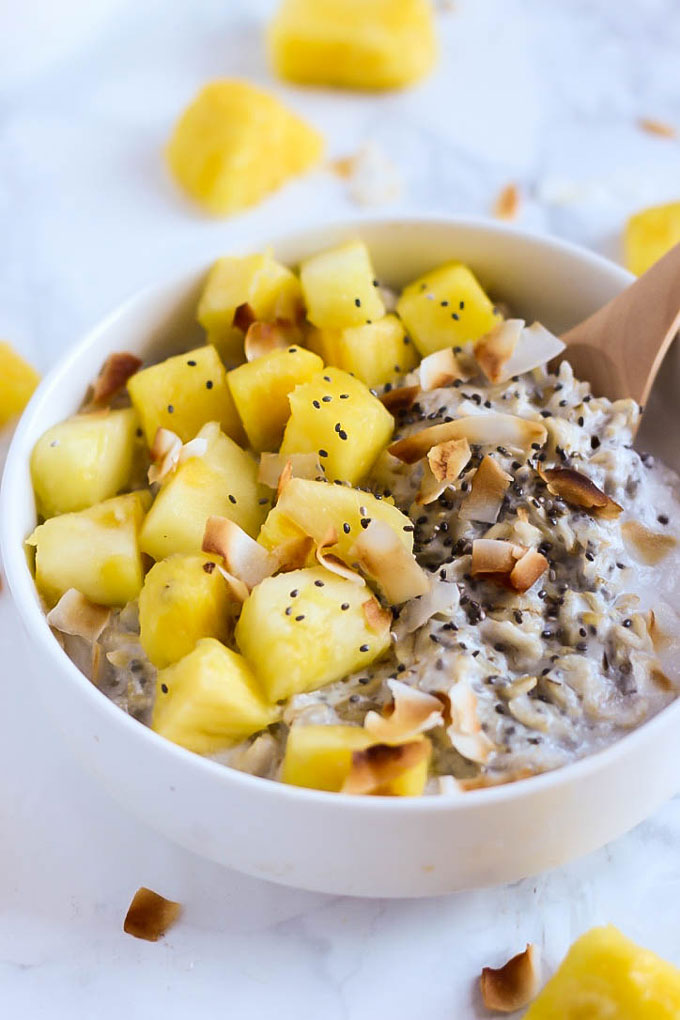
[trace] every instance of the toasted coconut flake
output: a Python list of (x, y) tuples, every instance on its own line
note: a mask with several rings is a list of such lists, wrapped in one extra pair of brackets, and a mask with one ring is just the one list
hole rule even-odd
[(299, 332), (296, 327), (282, 319), (272, 323), (258, 321), (253, 323), (248, 327), (244, 342), (244, 350), (247, 361), (249, 362), (277, 350), (282, 350), (297, 342), (299, 338)]
[(279, 564), (279, 568), (284, 571), (300, 569), (306, 566), (310, 554), (314, 548), (314, 542), (310, 536), (301, 534), (287, 540), (275, 547), (272, 553), (276, 558)]
[(377, 583), (389, 605), (397, 605), (430, 591), (430, 583), (429, 579), (412, 554), (402, 542), (396, 532), (383, 521), (373, 520), (359, 535), (350, 552), (351, 559), (357, 562), (359, 568)]
[(647, 133), (653, 134), (661, 137), (674, 138), (677, 136), (677, 130), (673, 125), (655, 118), (642, 117), (638, 121), (638, 127)]
[(527, 551), (524, 546), (498, 539), (478, 539), (473, 541), (472, 549), (471, 576), (486, 575), (509, 575)]
[(387, 410), (392, 414), (410, 409), (416, 400), (421, 391), (419, 386), (413, 385), (392, 389), (382, 394), (379, 398)]
[(437, 578), (429, 579), (431, 587), (427, 593), (410, 601), (402, 610), (400, 614), (397, 629), (400, 636), (406, 636), (412, 633), (438, 613), (450, 613), (458, 607), (460, 596), (458, 586), (454, 583), (442, 581)]
[(548, 330), (539, 322), (534, 322), (531, 326), (525, 327), (522, 331), (512, 356), (506, 364), (500, 381), (504, 382), (515, 376), (519, 376), (549, 362), (564, 351), (566, 344)]
[(169, 900), (147, 888), (141, 887), (135, 894), (125, 917), (123, 928), (125, 932), (137, 938), (155, 942), (166, 933), (179, 917), (182, 908), (180, 904)]
[(278, 490), (283, 488), (286, 481), (293, 477), (313, 480), (324, 476), (318, 457), (315, 453), (294, 453), (286, 456), (276, 453), (261, 453), (258, 474), (258, 482), (272, 489)]
[(111, 612), (109, 608), (91, 602), (79, 591), (72, 588), (66, 591), (47, 615), (47, 623), (53, 628), (63, 633), (80, 637), (91, 643), (95, 643), (110, 620)]
[(525, 323), (523, 319), (506, 319), (495, 326), (476, 343), (474, 351), (475, 358), (489, 380), (493, 383), (497, 383), (510, 376), (506, 374), (505, 367), (513, 356), (523, 330)]
[(500, 191), (495, 200), (493, 206), (492, 213), (494, 217), (504, 220), (514, 220), (518, 214), (520, 205), (520, 194), (517, 186), (513, 183), (509, 183)]
[(421, 390), (428, 391), (446, 386), (457, 379), (464, 379), (468, 376), (464, 371), (452, 348), (444, 348), (424, 357), (419, 365), (419, 374)]
[(430, 745), (426, 738), (399, 745), (377, 744), (364, 750), (353, 753), (351, 769), (340, 792), (361, 795), (380, 794), (387, 784), (428, 758), (430, 753)]
[(211, 515), (206, 522), (202, 546), (203, 552), (217, 554), (223, 558), (227, 572), (243, 582), (250, 590), (277, 570), (279, 565), (277, 559), (261, 545), (247, 534), (239, 525), (227, 518)]
[(538, 970), (535, 947), (530, 942), (524, 951), (511, 958), (499, 969), (484, 967), (480, 979), (481, 995), (486, 1008), (505, 1013), (514, 1012), (527, 1006), (536, 996), (538, 989)]
[(509, 583), (511, 588), (517, 592), (523, 593), (529, 590), (548, 568), (549, 564), (545, 556), (533, 549), (528, 549), (515, 565), (509, 575)]
[(177, 466), (182, 448), (181, 438), (172, 431), (164, 428), (158, 428), (150, 451), (152, 462), (148, 472), (148, 480), (150, 484), (161, 481)]
[(327, 551), (328, 547), (337, 544), (337, 531), (331, 526), (325, 534), (316, 545), (315, 556), (321, 566), (333, 573), (360, 586), (364, 586), (365, 582), (362, 576), (350, 567), (339, 557)]
[(470, 448), (467, 439), (455, 439), (435, 445), (427, 454), (427, 461), (416, 500), (420, 505), (426, 505), (437, 499), (450, 485), (454, 484), (463, 469), (467, 464), (470, 458)]
[(364, 720), (364, 727), (376, 740), (386, 744), (403, 743), (411, 740), (419, 734), (442, 723), (443, 704), (439, 699), (399, 681), (391, 679), (387, 682), (393, 696), (393, 710), (390, 715), (384, 716), (375, 711), (369, 711)]
[(241, 580), (233, 575), (220, 564), (217, 564), (217, 569), (228, 584), (231, 593), (235, 601), (241, 603), (245, 602), (250, 593), (246, 584)]
[(127, 382), (141, 367), (142, 361), (133, 354), (125, 352), (111, 354), (106, 360), (98, 376), (93, 385), (92, 394), (92, 403), (101, 405), (106, 403), (125, 386)]
[(460, 680), (448, 692), (452, 722), (447, 731), (451, 744), (464, 758), (484, 765), (495, 746), (483, 731), (477, 716), (477, 698), (467, 682)]
[(389, 630), (392, 620), (392, 615), (390, 611), (383, 608), (375, 597), (372, 597), (364, 602), (361, 607), (367, 626), (376, 633), (380, 633)]
[(539, 469), (540, 476), (546, 484), (551, 494), (556, 495), (569, 503), (591, 511), (596, 515), (607, 519), (617, 517), (622, 511), (622, 507), (616, 503), (590, 479), (582, 473), (571, 468), (556, 468)]
[(459, 519), (488, 523), (492, 524), (496, 522), (506, 491), (513, 480), (512, 476), (505, 472), (491, 455), (485, 455), (473, 477), (470, 490), (459, 510)]
[(236, 308), (233, 320), (233, 325), (245, 333), (256, 320), (256, 315), (254, 310), (251, 305), (247, 303), (243, 303)]
[(654, 565), (660, 562), (677, 544), (677, 539), (671, 535), (652, 531), (639, 522), (633, 521), (625, 521), (621, 527), (622, 534), (627, 546), (636, 558), (647, 565)]
[(543, 444), (547, 437), (547, 430), (541, 423), (511, 415), (491, 412), (487, 414), (471, 415), (424, 429), (393, 444), (388, 449), (389, 453), (406, 463), (413, 464), (423, 458), (433, 446), (454, 439), (467, 439), (469, 443), (480, 445), (504, 445), (521, 449), (527, 448), (533, 443)]

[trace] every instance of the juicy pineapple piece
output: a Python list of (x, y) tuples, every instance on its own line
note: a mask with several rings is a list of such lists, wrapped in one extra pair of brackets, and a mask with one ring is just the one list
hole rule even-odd
[(128, 381), (128, 392), (140, 418), (148, 445), (152, 445), (158, 428), (162, 427), (173, 431), (185, 442), (194, 438), (201, 427), (208, 422), (217, 421), (227, 435), (238, 442), (243, 440), (243, 431), (226, 380), (225, 369), (214, 346), (208, 345), (185, 353), (168, 358), (137, 373)]
[(6, 342), (0, 342), (0, 427), (22, 412), (37, 386), (39, 381), (39, 374)]
[(39, 514), (46, 518), (62, 513), (78, 511), (114, 496), (129, 485), (134, 463), (138, 417), (133, 408), (76, 415), (48, 429), (36, 443), (31, 456), (31, 473)]
[(645, 209), (630, 217), (626, 225), (624, 237), (625, 262), (628, 269), (640, 276), (676, 244), (680, 243), (680, 201)]
[(234, 316), (237, 308), (245, 304), (249, 305), (257, 321), (273, 321), (278, 318), (291, 322), (297, 322), (303, 304), (300, 282), (293, 272), (275, 260), (269, 252), (246, 256), (229, 256), (218, 259), (210, 270), (197, 309), (198, 320), (207, 332), (207, 341), (215, 345), (226, 363), (235, 364), (243, 360), (243, 332), (234, 325)]
[(37, 587), (48, 606), (53, 606), (68, 589), (75, 588), (91, 601), (103, 605), (122, 606), (137, 597), (142, 586), (143, 572), (138, 536), (141, 523), (150, 501), (149, 492), (135, 492), (108, 500), (76, 513), (68, 513), (53, 517), (37, 527), (27, 540), (27, 544), (36, 547), (35, 574)]
[(237, 644), (252, 666), (270, 701), (278, 701), (294, 694), (316, 689), (366, 666), (384, 652), (390, 641), (388, 622), (375, 631), (369, 627), (362, 607), (371, 597), (369, 590), (319, 567), (298, 570), (268, 578), (255, 587), (244, 604), (236, 629)]
[(207, 210), (215, 215), (226, 215), (251, 206), (282, 185), (288, 178), (301, 173), (319, 161), (323, 151), (323, 138), (317, 131), (293, 113), (274, 96), (244, 81), (234, 80), (217, 80), (204, 87), (178, 120), (167, 148), (167, 157), (170, 168), (181, 187)]
[(199, 639), (209, 636), (225, 642), (231, 631), (230, 608), (231, 598), (226, 580), (216, 568), (214, 560), (208, 556), (175, 554), (155, 564), (146, 576), (139, 598), (140, 642), (149, 660), (158, 668), (163, 668), (180, 659), (192, 651)]
[(575, 942), (558, 970), (526, 1013), (525, 1020), (633, 1020), (675, 1020), (680, 1014), (680, 971), (650, 951), (639, 947), (625, 937), (612, 925), (592, 929)]
[(319, 354), (328, 365), (339, 367), (355, 376), (370, 387), (378, 387), (394, 379), (395, 375), (406, 374), (414, 368), (418, 360), (414, 347), (405, 335), (404, 327), (395, 315), (387, 315), (375, 322), (339, 330), (313, 330), (308, 339), (309, 346)]
[(352, 484), (358, 483), (367, 473), (392, 435), (394, 424), (392, 417), (379, 400), (373, 396), (363, 383), (339, 369), (329, 368), (314, 379), (296, 388), (289, 396), (291, 413), (280, 450), (282, 454), (317, 452), (327, 479), (348, 481)]
[(253, 673), (245, 659), (213, 638), (207, 637), (200, 640), (188, 655), (159, 672), (152, 722), (153, 729), (170, 740), (200, 754), (214, 753), (263, 729), (276, 720), (279, 711), (264, 701)]
[(449, 263), (429, 272), (406, 287), (398, 301), (397, 310), (405, 326), (421, 355), (425, 356), (437, 350), (464, 344), (478, 339), (489, 331), (499, 320), (491, 302), (470, 270), (461, 263)]
[(369, 253), (364, 243), (357, 240), (312, 256), (301, 264), (300, 279), (307, 309), (307, 317), (315, 326), (326, 329), (339, 329), (366, 324), (367, 320), (377, 320), (385, 314), (385, 308), (377, 287)]
[(432, 68), (436, 54), (435, 36), (431, 7), (427, 0), (283, 0), (269, 32), (269, 49), (275, 70), (284, 78), (298, 82), (364, 89), (380, 89), (402, 87), (422, 77)]
[(176, 552), (200, 553), (207, 517), (214, 515), (230, 518), (252, 536), (256, 537), (266, 512), (258, 500), (265, 498), (265, 491), (257, 482), (257, 465), (253, 457), (220, 431), (219, 426), (213, 422), (204, 426), (197, 435), (209, 442), (204, 456), (187, 459), (164, 482), (145, 520), (140, 537), (141, 549), (158, 561)]
[(294, 345), (287, 349), (275, 350), (228, 372), (227, 379), (235, 405), (243, 423), (250, 445), (256, 452), (277, 450), (281, 442), (285, 425), (290, 415), (289, 393), (298, 385), (310, 381), (323, 370), (323, 362), (317, 355), (306, 349)]

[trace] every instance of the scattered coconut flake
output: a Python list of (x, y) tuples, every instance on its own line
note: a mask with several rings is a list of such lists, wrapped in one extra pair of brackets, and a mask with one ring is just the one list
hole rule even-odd
[(541, 423), (511, 415), (493, 412), (486, 414), (476, 414), (426, 428), (391, 445), (388, 449), (389, 453), (406, 463), (412, 464), (423, 458), (433, 446), (449, 440), (466, 438), (471, 444), (484, 445), (503, 445), (523, 449), (534, 443), (544, 444), (547, 437), (547, 430)]
[(250, 591), (263, 580), (273, 574), (279, 567), (277, 559), (260, 544), (252, 538), (238, 525), (227, 517), (211, 516), (207, 518), (202, 545), (202, 551), (219, 555), (223, 558), (227, 572), (243, 582)]
[(313, 480), (323, 476), (323, 472), (318, 457), (316, 453), (296, 453), (285, 455), (277, 453), (261, 453), (260, 458), (258, 476), (257, 481), (272, 489), (279, 489), (279, 484), (285, 469), (286, 475), (283, 484), (292, 477), (304, 478)]
[(425, 392), (446, 386), (457, 379), (464, 379), (468, 376), (463, 370), (452, 348), (444, 348), (422, 358), (419, 368), (420, 387)]
[(456, 439), (434, 445), (429, 451), (416, 501), (419, 505), (426, 505), (435, 501), (450, 486), (454, 484), (463, 469), (469, 461), (471, 454), (467, 439)]
[(110, 620), (111, 612), (109, 608), (89, 601), (81, 592), (74, 588), (70, 588), (64, 593), (56, 604), (46, 616), (49, 626), (63, 633), (83, 638), (90, 643), (95, 643)]
[(331, 169), (339, 176), (347, 181), (350, 198), (360, 206), (374, 206), (392, 202), (401, 197), (403, 189), (403, 180), (396, 166), (377, 143), (371, 141), (364, 144), (354, 156), (334, 160), (331, 164)]
[(639, 128), (644, 131), (661, 137), (672, 138), (677, 137), (677, 131), (674, 126), (664, 121), (655, 118), (641, 117), (637, 123)]
[(392, 620), (392, 613), (388, 610), (382, 607), (375, 597), (372, 597), (364, 602), (361, 607), (367, 626), (376, 633), (380, 633), (389, 630)]
[(482, 729), (477, 714), (477, 699), (469, 684), (461, 680), (450, 688), (448, 694), (452, 723), (447, 729), (447, 734), (454, 748), (465, 758), (484, 765), (495, 746)]
[(255, 322), (257, 318), (254, 310), (249, 303), (243, 303), (237, 307), (234, 314), (233, 323), (234, 326), (246, 333), (250, 326)]
[(476, 343), (474, 351), (475, 358), (489, 380), (494, 384), (512, 376), (504, 370), (512, 358), (525, 325), (524, 319), (506, 319), (496, 325)]
[(569, 503), (591, 511), (597, 516), (608, 519), (618, 517), (623, 508), (615, 502), (584, 474), (571, 468), (539, 468), (540, 476), (546, 484), (550, 493), (558, 496)]
[(100, 405), (106, 403), (125, 386), (128, 380), (138, 371), (142, 364), (141, 360), (133, 354), (125, 352), (111, 354), (106, 360), (98, 376), (93, 385), (92, 394), (92, 403)]
[(472, 576), (485, 575), (509, 575), (517, 563), (527, 551), (525, 547), (500, 539), (482, 539), (474, 540), (472, 546), (472, 555), (470, 572)]
[(380, 794), (388, 784), (428, 758), (431, 750), (429, 742), (425, 737), (417, 740), (399, 745), (376, 744), (364, 750), (353, 752), (351, 769), (341, 789), (342, 793), (365, 795)]
[(533, 549), (527, 549), (523, 556), (518, 560), (509, 575), (509, 583), (511, 588), (520, 594), (529, 590), (548, 568), (548, 561), (542, 554)]
[(485, 455), (473, 477), (470, 490), (459, 509), (459, 519), (492, 524), (496, 522), (506, 491), (513, 480), (512, 476), (505, 472), (491, 455)]
[(359, 568), (377, 583), (389, 605), (397, 605), (428, 592), (430, 588), (430, 580), (408, 548), (404, 545), (395, 531), (383, 521), (372, 520), (357, 538), (350, 552), (351, 559), (357, 562)]
[(632, 553), (642, 562), (647, 565), (657, 565), (677, 544), (677, 539), (671, 535), (652, 531), (639, 522), (635, 521), (627, 521), (622, 524), (621, 529), (624, 540)]
[(379, 741), (386, 744), (407, 742), (419, 734), (440, 724), (442, 720), (443, 705), (437, 698), (395, 679), (389, 679), (387, 683), (393, 696), (393, 710), (390, 715), (384, 716), (375, 711), (369, 711), (364, 720), (364, 728)]
[(400, 411), (405, 411), (411, 408), (420, 393), (420, 386), (414, 385), (391, 389), (383, 393), (379, 398), (387, 410), (393, 414)]
[(314, 543), (312, 537), (302, 534), (289, 538), (275, 547), (272, 551), (282, 571), (289, 571), (306, 567), (308, 559), (314, 548)]
[(175, 469), (179, 462), (179, 458), (182, 447), (182, 439), (171, 430), (158, 427), (150, 452), (153, 463), (151, 465), (148, 472), (148, 479), (150, 485), (160, 481)]
[(484, 967), (480, 979), (480, 986), (483, 1003), (487, 1009), (505, 1013), (514, 1012), (527, 1006), (537, 995), (539, 979), (535, 946), (529, 942), (525, 950), (509, 960), (499, 969)]
[(182, 908), (180, 904), (169, 900), (147, 888), (141, 887), (135, 894), (125, 917), (123, 928), (125, 932), (137, 938), (155, 942), (166, 933), (179, 917)]
[(520, 194), (517, 186), (513, 183), (509, 183), (500, 192), (497, 196), (494, 202), (492, 212), (494, 217), (505, 220), (510, 220), (515, 219), (519, 211), (520, 201)]
[(227, 583), (236, 602), (242, 603), (246, 601), (250, 593), (246, 584), (241, 580), (233, 575), (220, 564), (216, 564), (218, 571)]
[(430, 590), (425, 594), (410, 601), (402, 610), (399, 617), (397, 630), (400, 637), (404, 637), (412, 633), (424, 624), (434, 616), (440, 613), (449, 614), (458, 607), (460, 596), (459, 588), (455, 583), (442, 581), (438, 578), (431, 578), (430, 583)]
[(276, 350), (283, 350), (298, 342), (300, 336), (298, 328), (285, 320), (278, 320), (274, 322), (266, 322), (258, 321), (251, 323), (247, 330), (244, 342), (244, 350), (247, 362), (251, 362)]
[(360, 586), (364, 586), (365, 582), (362, 576), (351, 568), (339, 557), (327, 551), (328, 547), (337, 544), (337, 533), (333, 527), (329, 527), (324, 536), (317, 542), (315, 552), (316, 558), (320, 565), (331, 572)]
[(531, 326), (523, 328), (514, 351), (505, 366), (499, 381), (504, 382), (515, 376), (519, 376), (549, 362), (560, 355), (566, 348), (565, 343), (538, 322), (534, 322)]

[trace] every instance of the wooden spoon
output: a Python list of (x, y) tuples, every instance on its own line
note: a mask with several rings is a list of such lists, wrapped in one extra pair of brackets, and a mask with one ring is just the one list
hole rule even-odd
[(569, 360), (577, 377), (590, 381), (594, 394), (614, 400), (631, 396), (641, 405), (645, 404), (661, 364), (674, 337), (680, 328), (680, 244), (678, 244), (632, 284), (591, 316), (569, 330), (562, 337), (568, 348), (564, 355)]

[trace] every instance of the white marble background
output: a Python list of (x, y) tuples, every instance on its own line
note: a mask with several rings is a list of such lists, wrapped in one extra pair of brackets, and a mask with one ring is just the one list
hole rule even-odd
[[(524, 194), (519, 222), (530, 229), (554, 232), (616, 256), (624, 215), (640, 205), (680, 196), (680, 143), (641, 132), (636, 121), (645, 115), (680, 125), (680, 11), (675, 0), (461, 0), (438, 14), (443, 57), (435, 75), (415, 90), (377, 98), (289, 88), (271, 82), (263, 54), (261, 22), (273, 5), (267, 0), (62, 0), (27, 0), (21, 5), (0, 4), (0, 330), (44, 371), (81, 332), (131, 291), (178, 267), (204, 258), (270, 224), (273, 231), (355, 210), (344, 183), (325, 171), (297, 183), (246, 215), (224, 222), (206, 220), (176, 195), (158, 153), (177, 112), (203, 81), (221, 75), (245, 75), (271, 85), (325, 131), (332, 155), (344, 155), (373, 138), (395, 165), (405, 185), (400, 201), (385, 207), (486, 214), (501, 186), (515, 180)], [(606, 920), (680, 964), (680, 800), (674, 801), (634, 832), (571, 867), (509, 887), (412, 902), (346, 900), (282, 889), (219, 869), (179, 850), (120, 810), (75, 762), (24, 684), (29, 658), (6, 592), (0, 598), (0, 984), (3, 1015), (21, 1018), (275, 1016), (281, 1020), (367, 1020), (379, 1016), (470, 1020), (484, 1016), (472, 984), (482, 965), (499, 963), (531, 939), (541, 946), (549, 972), (577, 933)], [(142, 883), (186, 904), (184, 919), (161, 944), (144, 944), (121, 934), (121, 923), (129, 898)]]

